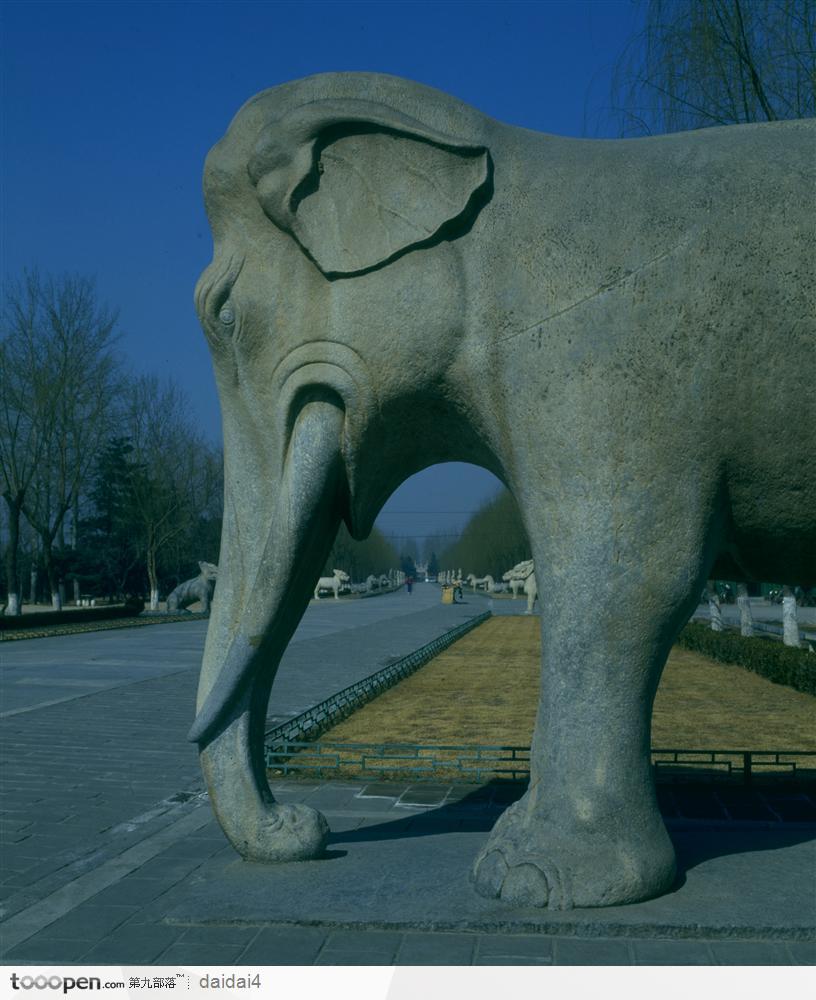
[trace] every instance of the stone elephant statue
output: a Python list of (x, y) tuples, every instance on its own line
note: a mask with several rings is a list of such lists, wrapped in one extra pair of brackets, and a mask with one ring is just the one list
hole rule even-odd
[(211, 598), (218, 571), (218, 566), (207, 562), (199, 562), (200, 573), (198, 577), (192, 578), (179, 584), (167, 597), (167, 612), (176, 612), (184, 609), (189, 605), (199, 601), (203, 606), (201, 610), (205, 613), (209, 612)]
[(813, 174), (816, 122), (806, 121), (743, 125), (630, 140), (577, 140), (504, 125), (446, 94), (406, 80), (374, 74), (331, 73), (274, 87), (246, 103), (207, 158), (204, 185), (215, 255), (197, 284), (196, 304), (212, 353), (223, 412), (226, 494), (217, 606), (209, 625), (193, 729), (214, 810), (235, 848), (248, 859), (271, 862), (319, 857), (328, 839), (327, 821), (304, 805), (276, 804), (264, 779), (263, 728), (273, 677), (343, 520), (354, 538), (366, 538), (384, 502), (405, 478), (437, 462), (464, 461), (482, 465), (505, 483), (518, 501), (546, 603), (541, 612), (542, 661), (546, 672), (532, 741), (530, 790), (501, 816), (474, 865), (477, 892), (515, 904), (559, 908), (621, 904), (662, 894), (675, 879), (675, 853), (657, 808), (649, 755), (651, 706), (668, 651), (710, 576), (813, 582), (816, 559), (816, 464), (811, 460), (816, 413)]

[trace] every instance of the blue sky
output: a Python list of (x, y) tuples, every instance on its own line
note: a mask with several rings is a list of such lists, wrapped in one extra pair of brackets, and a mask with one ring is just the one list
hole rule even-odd
[[(259, 90), (312, 73), (341, 70), (380, 71), (408, 77), (452, 93), (494, 117), (529, 128), (565, 135), (606, 135), (600, 110), (608, 98), (610, 68), (637, 24), (638, 8), (629, 0), (552, 0), (548, 2), (180, 3), (19, 3), (6, 1), (0, 8), (0, 142), (3, 152), (0, 174), (0, 255), (3, 277), (17, 275), (25, 265), (52, 272), (76, 271), (96, 276), (99, 296), (120, 311), (121, 349), (133, 369), (173, 374), (188, 393), (203, 430), (214, 440), (220, 437), (219, 407), (208, 353), (191, 303), (196, 277), (210, 259), (211, 243), (199, 188), (204, 157), (242, 103)], [(429, 470), (405, 484), (390, 500), (379, 523), (388, 534), (447, 532), (467, 518), (458, 514), (431, 516), (416, 512), (472, 510), (498, 487), (487, 473), (459, 465)]]

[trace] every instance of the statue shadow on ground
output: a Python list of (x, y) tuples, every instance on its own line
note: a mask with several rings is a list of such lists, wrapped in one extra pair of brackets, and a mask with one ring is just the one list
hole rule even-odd
[[(420, 813), (369, 825), (355, 830), (332, 832), (324, 859), (338, 859), (346, 855), (341, 846), (347, 844), (416, 838), (451, 833), (488, 833), (504, 810), (524, 793), (524, 785), (495, 780), (481, 786), (457, 801)], [(784, 849), (816, 840), (816, 822), (792, 823), (748, 823), (737, 821), (714, 822), (679, 820), (669, 818), (667, 828), (677, 853), (677, 878), (671, 891), (676, 891), (684, 885), (686, 873), (706, 862), (718, 857)]]

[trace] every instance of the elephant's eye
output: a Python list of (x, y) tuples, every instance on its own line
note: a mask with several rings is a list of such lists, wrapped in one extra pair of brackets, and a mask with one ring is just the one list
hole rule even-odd
[(230, 326), (234, 324), (235, 320), (235, 314), (231, 305), (227, 303), (228, 304), (223, 305), (218, 314), (219, 321), (226, 326)]

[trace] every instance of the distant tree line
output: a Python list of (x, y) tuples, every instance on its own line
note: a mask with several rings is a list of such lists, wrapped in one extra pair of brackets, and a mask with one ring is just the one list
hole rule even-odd
[(330, 575), (334, 568), (342, 569), (349, 574), (353, 582), (364, 582), (369, 575), (379, 576), (400, 566), (400, 557), (396, 548), (382, 533), (378, 528), (374, 527), (368, 537), (361, 541), (354, 540), (349, 533), (346, 524), (342, 522), (322, 575)]
[(115, 349), (119, 338), (116, 313), (99, 302), (93, 279), (79, 275), (47, 276), (31, 270), (4, 285), (0, 332), (0, 527), (4, 569), (0, 593), (6, 614), (20, 614), (22, 603), (48, 601), (58, 609), (67, 598), (143, 596), (155, 605), (160, 595), (197, 571), (197, 560), (218, 561), (222, 509), (222, 464), (219, 450), (199, 433), (183, 392), (173, 380), (127, 372)]
[(504, 489), (495, 498), (482, 505), (466, 524), (458, 540), (443, 549), (439, 557), (439, 566), (443, 569), (462, 569), (464, 573), (473, 573), (480, 577), (489, 574), (499, 580), (502, 574), (516, 564), (531, 557), (531, 549), (516, 500), (508, 490)]

